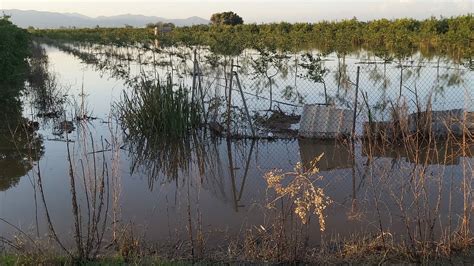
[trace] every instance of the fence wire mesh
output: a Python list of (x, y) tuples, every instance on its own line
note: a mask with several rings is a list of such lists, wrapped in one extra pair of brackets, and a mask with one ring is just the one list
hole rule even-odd
[[(248, 126), (249, 122), (244, 113), (245, 103), (252, 118), (252, 122), (261, 131), (295, 129), (300, 129), (299, 117), (303, 114), (310, 112), (313, 117), (310, 127), (321, 127), (310, 129), (316, 132), (329, 130), (326, 135), (312, 135), (316, 137), (333, 137), (333, 133), (352, 134), (353, 129), (356, 136), (363, 136), (368, 123), (387, 123), (395, 120), (397, 115), (409, 116), (428, 111), (436, 113), (446, 118), (471, 112), (473, 99), (471, 86), (472, 72), (459, 65), (455, 66), (435, 64), (431, 62), (374, 62), (366, 62), (355, 59), (348, 63), (340, 59), (333, 61), (321, 62), (323, 72), (319, 81), (310, 80), (307, 75), (308, 69), (301, 69), (298, 59), (287, 61), (285, 67), (265, 66), (262, 70), (251, 56), (249, 65), (236, 64), (233, 80), (239, 79), (238, 84), (230, 82), (230, 74), (226, 77), (212, 77), (220, 80), (215, 87), (216, 95), (224, 96), (224, 102), (229, 100), (229, 89), (232, 85), (232, 129), (234, 135), (249, 135)], [(306, 115), (303, 119), (309, 119)]]
[(289, 54), (248, 51), (234, 58), (214, 54), (206, 49), (192, 49), (184, 47), (176, 47), (163, 50), (151, 50), (142, 48), (93, 45), (63, 45), (60, 48), (79, 57), (85, 62), (94, 64), (101, 71), (110, 71), (113, 76), (126, 79), (131, 84), (141, 78), (162, 78), (171, 75), (176, 85), (185, 85), (194, 92), (195, 100), (201, 102), (205, 111), (206, 122), (216, 122), (226, 130), (230, 127), (230, 135), (237, 137), (273, 137), (290, 138), (298, 136), (298, 131), (308, 131), (303, 136), (328, 138), (353, 134), (357, 137), (364, 137), (369, 129), (377, 131), (381, 128), (402, 118), (407, 119), (428, 111), (441, 120), (469, 119), (473, 100), (472, 81), (473, 71), (467, 66), (441, 58), (426, 59), (419, 55), (403, 59), (381, 59), (367, 53), (345, 56), (333, 54), (323, 57), (315, 53), (303, 53)]

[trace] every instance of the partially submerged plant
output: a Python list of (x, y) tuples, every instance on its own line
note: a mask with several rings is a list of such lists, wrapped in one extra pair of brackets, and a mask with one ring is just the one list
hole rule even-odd
[(200, 104), (192, 99), (190, 90), (182, 86), (175, 86), (169, 77), (164, 84), (158, 80), (155, 82), (143, 79), (131, 94), (124, 94), (124, 98), (118, 106), (119, 118), (125, 131), (127, 147), (132, 156), (132, 163), (131, 172), (137, 171), (140, 166), (146, 169), (149, 176), (150, 188), (154, 187), (153, 182), (160, 173), (164, 173), (172, 180), (176, 180), (180, 171), (186, 171), (189, 166), (189, 159), (194, 153), (194, 148), (200, 145), (195, 132), (202, 124), (203, 117)]
[(189, 90), (182, 86), (175, 87), (170, 77), (162, 84), (159, 79), (155, 82), (150, 80), (142, 79), (139, 85), (135, 88), (131, 94), (125, 93), (123, 101), (119, 105), (120, 119), (124, 128), (128, 129), (128, 135), (140, 135), (147, 136), (149, 140), (156, 138), (178, 138), (186, 136), (191, 130), (196, 129), (201, 125), (201, 110), (198, 102), (193, 102), (189, 94)]
[[(258, 48), (259, 54), (257, 58), (253, 59), (251, 64), (254, 72), (253, 75), (253, 79), (257, 80), (257, 86), (260, 86), (261, 84), (269, 89), (269, 98), (270, 103), (269, 110), (273, 110), (273, 87), (276, 86), (275, 81), (275, 77), (279, 74), (286, 75), (287, 71), (286, 60), (288, 60), (288, 56), (284, 53), (281, 53), (271, 49), (263, 48)], [(257, 94), (262, 90), (257, 88), (257, 89)]]
[(323, 84), (325, 100), (325, 103), (328, 104), (329, 102), (326, 84), (324, 78), (329, 71), (324, 65), (320, 53), (315, 58), (311, 53), (307, 53), (302, 55), (302, 62), (300, 66), (307, 70), (307, 73), (303, 75), (299, 75), (299, 77), (304, 78), (311, 81), (315, 83), (319, 83)]
[[(317, 164), (321, 159), (323, 154), (311, 161), (309, 168), (304, 167), (304, 165), (299, 161), (294, 168), (294, 171), (285, 173), (281, 170), (274, 170), (266, 173), (264, 177), (267, 183), (267, 186), (275, 191), (277, 196), (270, 204), (270, 207), (277, 199), (287, 198), (291, 201), (294, 211), (299, 217), (303, 224), (307, 224), (310, 213), (314, 213), (318, 218), (321, 231), (325, 231), (326, 228), (324, 211), (331, 202), (331, 201), (325, 194), (323, 189), (315, 185), (315, 181), (319, 180), (323, 177), (316, 175), (320, 172)], [(287, 185), (282, 184), (289, 178), (289, 181)]]

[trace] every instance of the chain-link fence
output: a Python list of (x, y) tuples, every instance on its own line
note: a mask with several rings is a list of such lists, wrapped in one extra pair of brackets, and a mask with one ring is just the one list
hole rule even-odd
[[(459, 64), (431, 60), (375, 61), (362, 57), (313, 57), (313, 61), (304, 59), (303, 55), (273, 55), (262, 60), (259, 53), (245, 53), (235, 58), (214, 55), (208, 52), (174, 48), (164, 51), (96, 46), (77, 47), (65, 46), (62, 50), (72, 53), (99, 71), (107, 71), (106, 77), (113, 77), (126, 84), (122, 93), (126, 93), (142, 79), (172, 77), (174, 85), (189, 88), (192, 99), (201, 105), (206, 126), (219, 134), (230, 138), (211, 138), (205, 133), (192, 143), (179, 146), (170, 145), (154, 147), (160, 156), (150, 156), (153, 152), (146, 149), (142, 163), (137, 159), (137, 165), (142, 165), (143, 171), (150, 171), (150, 186), (164, 176), (168, 182), (182, 178), (176, 185), (181, 186), (198, 174), (195, 180), (213, 195), (211, 209), (217, 208), (214, 199), (228, 202), (237, 212), (244, 208), (252, 208), (256, 202), (264, 202), (264, 196), (267, 191), (264, 174), (276, 168), (293, 172), (295, 165), (309, 165), (314, 158), (324, 154), (318, 164), (320, 177), (317, 181), (335, 203), (328, 221), (328, 228), (344, 229), (353, 221), (359, 221), (372, 226), (377, 219), (384, 219), (376, 224), (383, 231), (398, 227), (401, 232), (407, 225), (398, 226), (392, 217), (406, 217), (411, 221), (420, 221), (419, 217), (448, 217), (446, 210), (440, 213), (431, 199), (438, 193), (452, 206), (454, 216), (462, 213), (460, 209), (470, 201), (471, 187), (467, 187), (472, 178), (472, 148), (460, 149), (444, 142), (436, 143), (427, 148), (421, 144), (409, 142), (387, 146), (370, 143), (370, 137), (385, 136), (389, 141), (398, 135), (396, 130), (404, 128), (408, 133), (424, 129), (438, 128), (437, 134), (441, 135), (456, 129), (470, 129), (469, 117), (472, 107), (472, 71)], [(363, 140), (354, 143), (338, 136), (350, 136), (354, 133)], [(249, 141), (248, 138), (283, 139), (278, 141), (256, 140)], [(460, 195), (461, 187), (470, 198), (466, 200)], [(416, 227), (413, 231), (421, 232), (423, 228)], [(411, 211), (419, 213), (410, 216)]]
[[(278, 138), (292, 138), (298, 136), (324, 138), (353, 135), (360, 137), (369, 134), (395, 130), (387, 128), (403, 119), (411, 120), (428, 111), (434, 117), (436, 130), (442, 133), (441, 124), (446, 125), (446, 119), (453, 125), (458, 120), (469, 122), (473, 97), (472, 84), (473, 72), (466, 66), (439, 58), (425, 59), (421, 55), (403, 60), (383, 60), (368, 54), (345, 56), (330, 55), (325, 57), (315, 54), (288, 54), (247, 51), (234, 58), (214, 54), (205, 49), (173, 48), (158, 51), (139, 48), (89, 45), (80, 47), (63, 45), (62, 49), (73, 54), (88, 63), (94, 64), (101, 71), (110, 71), (114, 77), (125, 79), (131, 86), (140, 78), (160, 78), (172, 76), (175, 85), (183, 85), (191, 90), (194, 98), (202, 107), (204, 120), (220, 133), (235, 137)], [(413, 121), (406, 121), (411, 130), (415, 130)], [(452, 127), (448, 125), (449, 130), (459, 126)]]
[[(293, 137), (299, 129), (302, 136), (311, 137), (332, 138), (341, 135), (350, 135), (361, 136), (368, 134), (367, 130), (381, 127), (404, 118), (411, 118), (426, 112), (432, 113), (437, 120), (462, 119), (463, 115), (470, 112), (473, 98), (471, 85), (473, 73), (459, 65), (442, 65), (429, 62), (370, 62), (358, 60), (319, 62), (321, 71), (317, 82), (307, 75), (314, 69), (302, 68), (298, 59), (285, 61), (285, 66), (261, 66), (250, 56), (249, 62), (234, 63), (231, 71), (229, 65), (226, 70), (227, 76), (212, 76), (213, 81), (206, 84), (213, 88), (213, 97), (222, 97), (221, 104), (228, 107), (214, 110), (216, 119), (217, 114), (232, 113), (223, 115), (221, 122), (232, 121), (228, 126), (235, 136), (253, 136), (263, 137), (268, 136)], [(200, 71), (199, 74), (209, 79), (209, 74)], [(232, 80), (229, 73), (233, 71)]]

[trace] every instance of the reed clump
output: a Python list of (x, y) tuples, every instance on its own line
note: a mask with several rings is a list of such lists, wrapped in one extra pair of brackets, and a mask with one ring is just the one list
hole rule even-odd
[(141, 167), (145, 169), (149, 176), (150, 188), (154, 187), (153, 182), (160, 173), (164, 173), (172, 180), (176, 180), (180, 171), (186, 171), (189, 167), (189, 158), (193, 157), (198, 146), (202, 146), (198, 130), (203, 124), (202, 106), (192, 96), (192, 91), (181, 85), (174, 85), (170, 76), (164, 82), (159, 79), (152, 81), (142, 77), (140, 82), (130, 94), (125, 93), (123, 99), (118, 105), (119, 120), (125, 133), (125, 145), (132, 158), (131, 173)]
[[(472, 136), (471, 113), (465, 109), (436, 111), (432, 109), (431, 96), (429, 96), (426, 104), (421, 104), (416, 95), (416, 111), (409, 115), (407, 105), (403, 101), (392, 107), (392, 121), (367, 123), (362, 152), (368, 159), (366, 172), (376, 210), (381, 244), (384, 254), (391, 254), (395, 257), (404, 257), (405, 261), (425, 263), (429, 261), (450, 258), (461, 252), (472, 252), (473, 239), (472, 234), (471, 213), (473, 204), (472, 185), (473, 169), (470, 160), (474, 141)], [(398, 216), (405, 229), (403, 236), (390, 234), (390, 227), (385, 218), (392, 215)], [(370, 253), (370, 243), (359, 243), (345, 246), (346, 255)], [(392, 166), (376, 164), (377, 158), (394, 158)], [(391, 213), (382, 210), (382, 206), (391, 202), (397, 207)], [(448, 207), (447, 213), (441, 210)], [(456, 185), (454, 179), (458, 180)]]
[(124, 93), (123, 99), (118, 106), (121, 123), (126, 128), (128, 135), (139, 136), (147, 136), (148, 140), (163, 138), (174, 139), (183, 137), (189, 134), (189, 132), (201, 126), (201, 110), (198, 104), (194, 102), (188, 89), (181, 85), (177, 86), (174, 85), (171, 78), (167, 78), (165, 82), (158, 80), (154, 81), (143, 78), (130, 94)]

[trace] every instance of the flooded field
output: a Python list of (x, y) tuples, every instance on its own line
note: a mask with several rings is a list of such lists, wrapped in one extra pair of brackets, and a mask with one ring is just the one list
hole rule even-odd
[[(307, 77), (307, 70), (301, 67), (301, 54), (287, 56), (278, 63), (273, 59), (265, 62), (251, 51), (236, 59), (235, 78), (229, 79), (229, 59), (202, 52), (196, 55), (190, 49), (178, 48), (157, 52), (107, 46), (77, 46), (66, 44), (56, 46), (41, 44), (47, 56), (38, 62), (38, 77), (29, 81), (30, 88), (22, 98), (23, 117), (32, 122), (26, 132), (14, 129), (0, 138), (0, 217), (9, 223), (0, 223), (0, 235), (5, 237), (25, 233), (39, 238), (50, 236), (52, 226), (56, 236), (66, 247), (73, 246), (81, 226), (88, 227), (87, 236), (97, 234), (95, 241), (110, 240), (129, 229), (136, 238), (183, 253), (192, 249), (193, 255), (203, 249), (220, 248), (243, 239), (251, 231), (258, 235), (274, 234), (280, 221), (287, 228), (280, 238), (302, 237), (311, 246), (351, 239), (358, 235), (373, 236), (384, 241), (440, 241), (449, 237), (452, 232), (473, 229), (469, 221), (471, 212), (474, 147), (470, 137), (406, 141), (395, 144), (367, 138), (363, 123), (390, 121), (396, 106), (403, 106), (404, 115), (423, 111), (472, 110), (474, 75), (471, 67), (440, 58), (426, 59), (420, 56), (401, 61), (380, 59), (363, 52), (342, 58), (331, 54), (320, 59), (327, 71), (320, 72), (321, 77)], [(173, 77), (173, 84), (195, 88), (200, 110), (205, 110), (204, 120), (232, 131), (200, 129), (181, 138), (132, 135), (136, 129), (125, 128), (122, 107), (127, 96), (135, 103), (136, 85), (159, 78)], [(310, 166), (312, 160), (321, 155), (314, 185), (322, 190), (328, 202), (322, 214), (324, 225), (307, 205), (302, 225), (293, 209), (298, 202), (276, 194), (264, 176), (277, 168), (293, 177)], [(299, 120), (304, 104), (328, 104), (357, 111), (354, 125), (357, 138), (353, 143), (349, 138), (319, 140), (298, 138)], [(270, 122), (274, 114), (297, 117), (297, 119)], [(154, 127), (145, 119), (141, 129)], [(231, 104), (225, 104), (230, 90), (233, 99)], [(75, 187), (71, 182), (71, 172), (75, 177)], [(303, 168), (294, 169), (300, 161)], [(253, 137), (250, 124), (257, 133)]]

